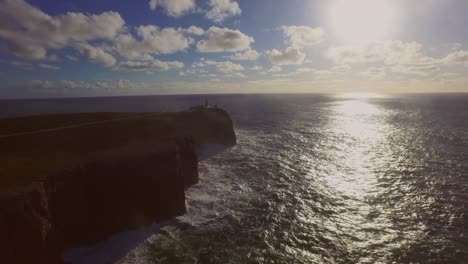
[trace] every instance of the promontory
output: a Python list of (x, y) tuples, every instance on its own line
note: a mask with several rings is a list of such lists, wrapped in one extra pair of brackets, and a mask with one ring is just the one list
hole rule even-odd
[(64, 264), (63, 253), (68, 249), (87, 246), (105, 239), (117, 233), (142, 227), (186, 213), (184, 190), (198, 182), (198, 164), (202, 150), (229, 148), (237, 144), (232, 119), (225, 110), (219, 108), (199, 107), (191, 110), (171, 113), (86, 113), (42, 115), (4, 119), (0, 120), (0, 243), (2, 263)]

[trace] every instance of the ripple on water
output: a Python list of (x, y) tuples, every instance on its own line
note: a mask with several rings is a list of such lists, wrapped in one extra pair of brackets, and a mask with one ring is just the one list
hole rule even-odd
[[(294, 97), (275, 101), (275, 105), (259, 101), (257, 105), (231, 109), (237, 128), (239, 143), (237, 147), (201, 163), (201, 183), (188, 192), (189, 214), (178, 219), (186, 225), (166, 228), (148, 242), (142, 255), (147, 262), (156, 263), (467, 263), (468, 242), (464, 230), (467, 196), (466, 187), (468, 171), (468, 124), (459, 120), (468, 116), (468, 101), (454, 110), (445, 101), (441, 103), (400, 98), (367, 100), (361, 99), (320, 100)], [(263, 115), (249, 115), (244, 109), (249, 107), (262, 110)], [(466, 115), (460, 115), (461, 108)]]

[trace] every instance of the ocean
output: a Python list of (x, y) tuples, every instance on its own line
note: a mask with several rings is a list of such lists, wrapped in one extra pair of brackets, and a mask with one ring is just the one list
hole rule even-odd
[(215, 95), (161, 96), (0, 101), (0, 117), (6, 117), (45, 113), (113, 111), (173, 111), (204, 103), (205, 99), (227, 110), (233, 119), (239, 145), (200, 163), (200, 183), (187, 191), (188, 213), (168, 223), (148, 240), (117, 263), (412, 263), (468, 263), (468, 240), (466, 231), (468, 207), (468, 94), (375, 95), (368, 97), (358, 96), (299, 94), (272, 94), (268, 95)]

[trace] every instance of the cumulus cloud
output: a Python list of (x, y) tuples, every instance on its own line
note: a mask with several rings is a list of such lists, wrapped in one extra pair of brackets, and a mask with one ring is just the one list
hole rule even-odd
[(261, 55), (255, 50), (245, 50), (247, 51), (237, 53), (231, 56), (230, 58), (234, 60), (244, 61), (251, 60), (256, 60)]
[(149, 6), (151, 10), (155, 10), (159, 7), (160, 7), (164, 10), (167, 15), (174, 17), (179, 17), (195, 9), (196, 5), (194, 0), (150, 0), (149, 2)]
[(172, 69), (179, 69), (184, 67), (184, 63), (177, 61), (164, 61), (156, 60), (157, 59), (150, 61), (129, 61), (123, 62), (119, 64), (118, 68), (121, 69), (136, 71), (149, 71), (153, 70), (158, 71), (164, 71)]
[(283, 33), (286, 38), (286, 43), (290, 46), (299, 49), (301, 49), (319, 44), (325, 40), (326, 35), (325, 31), (321, 28), (314, 28), (306, 26), (282, 26), (281, 29)]
[(422, 44), (415, 42), (387, 41), (385, 42), (375, 42), (363, 47), (330, 47), (327, 52), (327, 57), (338, 64), (354, 64), (365, 63), (382, 62), (387, 65), (404, 64), (417, 64), (430, 63), (436, 60), (427, 56), (423, 53)]
[(233, 52), (245, 50), (250, 48), (250, 44), (254, 42), (253, 38), (246, 35), (238, 30), (234, 30), (226, 28), (221, 28), (213, 26), (207, 30), (206, 35), (206, 39), (202, 40), (197, 43), (197, 48), (199, 52)]
[(462, 51), (456, 51), (449, 54), (442, 60), (445, 64), (461, 64), (468, 65), (468, 51), (464, 51), (464, 50)]
[(440, 60), (426, 55), (421, 44), (416, 42), (388, 41), (383, 42), (375, 42), (363, 47), (333, 47), (328, 50), (327, 57), (339, 65), (365, 64), (380, 63), (386, 66), (390, 67), (391, 71), (395, 73), (414, 75), (426, 76), (440, 69)]
[(92, 46), (88, 44), (79, 44), (78, 43), (77, 48), (85, 59), (97, 62), (109, 67), (114, 65), (116, 64), (116, 60), (110, 53), (106, 52), (103, 48), (97, 47)]
[[(153, 60), (152, 54), (170, 54), (188, 49), (190, 45), (195, 44), (195, 36), (203, 36), (204, 29), (194, 26), (186, 28), (161, 28), (151, 25), (135, 27), (134, 31), (125, 27), (125, 22), (117, 12), (106, 12), (96, 15), (71, 12), (62, 15), (50, 16), (22, 0), (13, 1), (0, 1), (0, 53), (11, 55), (26, 59), (49, 60), (55, 55), (48, 55), (48, 50), (57, 50), (65, 48), (72, 48), (78, 50), (82, 58), (100, 63), (108, 67), (114, 66), (118, 61), (113, 54), (117, 53), (130, 60)], [(154, 8), (161, 7), (165, 9), (168, 14), (175, 16), (195, 7), (195, 1), (179, 0), (161, 0), (159, 1), (150, 1), (150, 6)], [(73, 60), (77, 59), (74, 55)]]
[[(202, 28), (195, 26), (190, 26), (189, 28), (183, 29), (182, 28), (182, 32), (192, 35), (196, 36), (200, 36), (204, 34), (204, 30)], [(181, 30), (180, 28), (179, 31)]]
[(242, 11), (241, 10), (238, 3), (236, 1), (228, 0), (210, 0), (208, 4), (210, 8), (210, 10), (206, 13), (205, 17), (215, 22), (220, 23), (226, 19), (233, 16), (240, 15)]
[(228, 77), (234, 77), (243, 78), (247, 78), (247, 76), (241, 72), (236, 72), (231, 74), (225, 75)]
[(205, 68), (211, 66), (215, 68), (218, 72), (226, 74), (230, 74), (233, 76), (237, 73), (239, 73), (245, 69), (242, 65), (234, 63), (230, 61), (218, 61), (201, 59), (199, 62), (193, 64), (192, 67), (193, 68), (192, 73), (203, 73), (207, 74), (208, 72), (209, 71)]
[(136, 28), (136, 33), (139, 38), (138, 40), (130, 33), (121, 34), (115, 38), (115, 49), (123, 56), (129, 59), (142, 59), (147, 58), (151, 59), (151, 54), (171, 54), (188, 49), (190, 45), (194, 43), (195, 39), (191, 36), (198, 36), (203, 34), (204, 30), (198, 27), (192, 26), (188, 28), (173, 28), (171, 27), (162, 29), (153, 25), (148, 25), (144, 26), (140, 26)]
[(219, 62), (215, 63), (215, 66), (218, 71), (224, 73), (232, 73), (242, 71), (244, 70), (244, 67), (242, 65), (230, 62), (231, 61), (225, 61), (223, 62)]
[(37, 8), (32, 6), (23, 0), (16, 0), (14, 1), (0, 1), (0, 38), (4, 40), (0, 44), (0, 52), (27, 59), (47, 59), (47, 50), (54, 49), (59, 49), (79, 43), (96, 40), (112, 40), (124, 26), (124, 21), (117, 12), (106, 12), (96, 15), (71, 12), (62, 15), (50, 16), (43, 12)]
[(298, 49), (296, 48), (290, 47), (285, 50), (280, 51), (275, 49), (272, 50), (267, 53), (272, 64), (277, 65), (298, 65), (303, 64), (304, 61), (306, 57), (305, 53)]

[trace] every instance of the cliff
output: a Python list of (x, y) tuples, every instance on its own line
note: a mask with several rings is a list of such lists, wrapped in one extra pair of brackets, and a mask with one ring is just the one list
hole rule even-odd
[(184, 190), (198, 182), (198, 162), (197, 149), (212, 144), (230, 147), (237, 143), (230, 116), (222, 109), (208, 108), (174, 113), (93, 113), (38, 116), (0, 120), (0, 246), (2, 253), (2, 263), (63, 263), (62, 254), (67, 249), (89, 245), (105, 239), (116, 233), (130, 230), (186, 213)]

